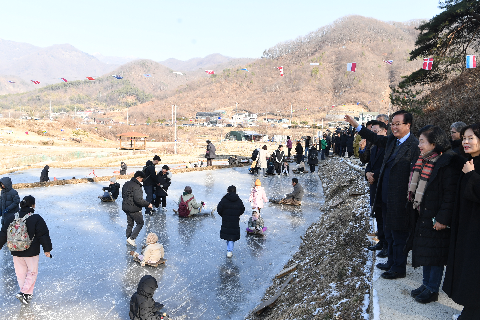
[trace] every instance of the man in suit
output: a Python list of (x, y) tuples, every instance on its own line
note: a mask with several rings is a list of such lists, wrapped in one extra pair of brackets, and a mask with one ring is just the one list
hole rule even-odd
[(388, 262), (377, 264), (377, 268), (385, 271), (381, 276), (386, 279), (394, 279), (406, 277), (406, 269), (407, 255), (404, 250), (409, 233), (409, 220), (406, 210), (408, 186), (411, 165), (417, 160), (419, 155), (418, 140), (410, 131), (413, 120), (411, 113), (401, 110), (393, 114), (391, 126), (392, 134), (385, 136), (379, 135), (363, 127), (356, 122), (353, 117), (346, 115), (345, 120), (355, 127), (361, 136), (379, 147), (385, 147), (385, 155), (379, 175), (374, 207), (380, 201), (385, 215), (384, 227), (385, 237), (388, 244)]
[[(367, 165), (365, 171), (365, 176), (370, 185), (370, 204), (372, 207), (372, 213), (375, 217), (377, 225), (377, 235), (379, 242), (374, 246), (367, 247), (372, 251), (381, 250), (381, 252), (377, 254), (377, 257), (384, 258), (388, 257), (388, 244), (385, 239), (384, 226), (384, 220), (382, 214), (382, 208), (381, 203), (377, 203), (374, 207), (376, 192), (380, 170), (384, 161), (385, 148), (373, 146), (369, 152), (369, 156), (370, 160)], [(387, 136), (387, 131), (385, 123), (380, 121), (373, 121), (370, 123), (371, 131), (378, 135)]]

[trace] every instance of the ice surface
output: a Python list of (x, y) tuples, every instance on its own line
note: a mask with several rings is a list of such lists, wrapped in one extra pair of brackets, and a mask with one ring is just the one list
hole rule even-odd
[[(166, 264), (157, 268), (142, 267), (135, 263), (127, 253), (133, 248), (126, 245), (125, 231), (127, 218), (121, 209), (121, 197), (114, 203), (101, 203), (97, 196), (102, 194), (101, 188), (109, 182), (82, 184), (18, 190), (21, 197), (30, 194), (36, 197), (36, 212), (43, 216), (49, 227), (53, 245), (53, 260), (40, 255), (39, 273), (32, 302), (27, 306), (22, 306), (14, 296), (19, 291), (13, 266), (12, 258), (6, 246), (0, 251), (0, 318), (9, 319), (128, 319), (129, 301), (143, 275), (150, 274), (157, 279), (159, 286), (153, 299), (164, 304), (172, 317), (179, 319), (241, 319), (257, 305), (274, 277), (298, 248), (307, 227), (321, 215), (319, 208), (324, 199), (321, 183), (316, 174), (297, 175), (306, 192), (302, 207), (296, 207), (267, 204), (262, 213), (268, 230), (264, 239), (245, 235), (245, 230), (251, 211), (248, 201), (248, 195), (256, 177), (248, 174), (247, 167), (174, 174), (167, 201), (168, 212), (145, 217), (145, 225), (137, 239), (137, 246), (143, 243), (147, 232), (156, 232), (165, 249)], [(241, 218), (241, 239), (236, 242), (232, 258), (226, 258), (226, 243), (218, 237), (222, 218), (217, 215), (183, 219), (172, 214), (175, 203), (186, 185), (190, 185), (197, 201), (205, 201), (209, 207), (215, 206), (226, 192), (228, 185), (237, 185), (237, 190), (248, 211)], [(277, 198), (292, 190), (291, 177), (260, 177), (269, 198)]]

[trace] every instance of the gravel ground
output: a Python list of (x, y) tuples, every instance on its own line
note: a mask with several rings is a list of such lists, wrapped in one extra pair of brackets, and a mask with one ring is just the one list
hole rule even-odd
[[(370, 311), (370, 293), (372, 265), (371, 255), (365, 248), (371, 243), (365, 238), (370, 229), (368, 194), (362, 175), (345, 162), (335, 158), (329, 158), (319, 164), (319, 175), (322, 182), (326, 201), (318, 210), (323, 212), (319, 221), (311, 225), (302, 239), (303, 243), (284, 268), (298, 264), (292, 283), (286, 287), (273, 308), (266, 309), (261, 315), (250, 314), (245, 318), (250, 320), (261, 319), (299, 319), (368, 319)], [(265, 295), (264, 300), (272, 297), (287, 277), (275, 279)]]

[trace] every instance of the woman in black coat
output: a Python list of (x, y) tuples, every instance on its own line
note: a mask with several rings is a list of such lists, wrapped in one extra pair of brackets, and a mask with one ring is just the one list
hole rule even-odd
[(171, 184), (171, 181), (172, 175), (167, 165), (164, 165), (157, 175), (156, 179), (157, 184), (155, 192), (156, 196), (155, 201), (155, 207), (158, 209), (161, 201), (163, 210), (166, 210), (166, 198), (168, 195), (168, 189)]
[(311, 173), (315, 172), (315, 167), (318, 163), (318, 152), (314, 144), (312, 146), (309, 151), (308, 155), (308, 159), (307, 163), (309, 164)]
[[(21, 208), (18, 214), (19, 218), (25, 218), (25, 223), (29, 237), (32, 241), (28, 249), (21, 251), (11, 251), (18, 283), (21, 291), (15, 297), (27, 306), (32, 298), (34, 288), (38, 273), (38, 266), (40, 250), (40, 244), (46, 257), (51, 257), (50, 252), (52, 249), (52, 245), (47, 225), (40, 215), (34, 214), (35, 202), (35, 198), (30, 195), (25, 197), (20, 203)], [(9, 225), (14, 221), (15, 216), (11, 215), (5, 221), (0, 232), (0, 250), (7, 241), (7, 234)]]
[(447, 263), (450, 232), (451, 219), (454, 207), (457, 182), (464, 162), (461, 157), (450, 150), (450, 145), (447, 134), (441, 128), (434, 126), (426, 126), (419, 131), (419, 143), (420, 155), (412, 170), (409, 188), (409, 199), (415, 211), (416, 224), (413, 236), (412, 263), (413, 267), (423, 266), (423, 284), (411, 292), (411, 296), (418, 302), (427, 303), (438, 300), (438, 293), (443, 275), (444, 267)]
[(227, 241), (227, 257), (232, 257), (232, 253), (234, 246), (234, 242), (240, 239), (240, 216), (245, 212), (245, 208), (243, 203), (236, 192), (236, 187), (232, 185), (228, 187), (226, 195), (222, 198), (217, 207), (217, 212), (222, 218), (222, 223), (220, 233), (220, 238)]
[(465, 306), (458, 320), (480, 319), (480, 305), (478, 301), (480, 294), (480, 275), (479, 271), (480, 259), (480, 233), (478, 229), (480, 224), (480, 123), (465, 127), (461, 132), (463, 148), (468, 160), (463, 167), (458, 187), (456, 206), (452, 219), (450, 244), (448, 261), (444, 281), (443, 290), (455, 303)]

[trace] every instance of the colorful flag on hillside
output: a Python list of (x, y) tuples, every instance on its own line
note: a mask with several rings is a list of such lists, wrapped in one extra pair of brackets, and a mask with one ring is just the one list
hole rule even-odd
[(310, 65), (319, 65), (319, 63), (310, 63)]
[(13, 81), (7, 81), (10, 83), (16, 83)]
[(68, 82), (67, 79), (63, 78), (59, 78), (64, 82)]
[(355, 62), (353, 63), (348, 63), (347, 66), (347, 71), (355, 72), (356, 70), (356, 64)]
[(111, 76), (117, 79), (123, 79), (123, 77), (119, 75), (113, 75)]
[(466, 68), (476, 68), (476, 56), (474, 55), (467, 55), (466, 58)]
[(393, 60), (383, 60), (383, 62), (389, 64), (390, 66), (393, 62)]
[(33, 82), (35, 84), (40, 84), (40, 81), (32, 80), (30, 81)]
[(182, 72), (173, 72), (173, 74), (184, 75)]
[(96, 80), (92, 77), (85, 77), (89, 80), (92, 81)]
[(212, 75), (214, 74), (214, 70), (205, 70), (206, 73)]
[(433, 58), (424, 58), (423, 66), (422, 69), (427, 70), (431, 70), (433, 65)]
[(283, 66), (281, 66), (279, 67), (276, 68), (280, 71), (280, 76), (284, 76), (284, 73)]
[(145, 77), (153, 77), (149, 74), (144, 74)]
[(249, 72), (250, 71), (246, 68), (242, 68), (241, 71), (245, 71)]

